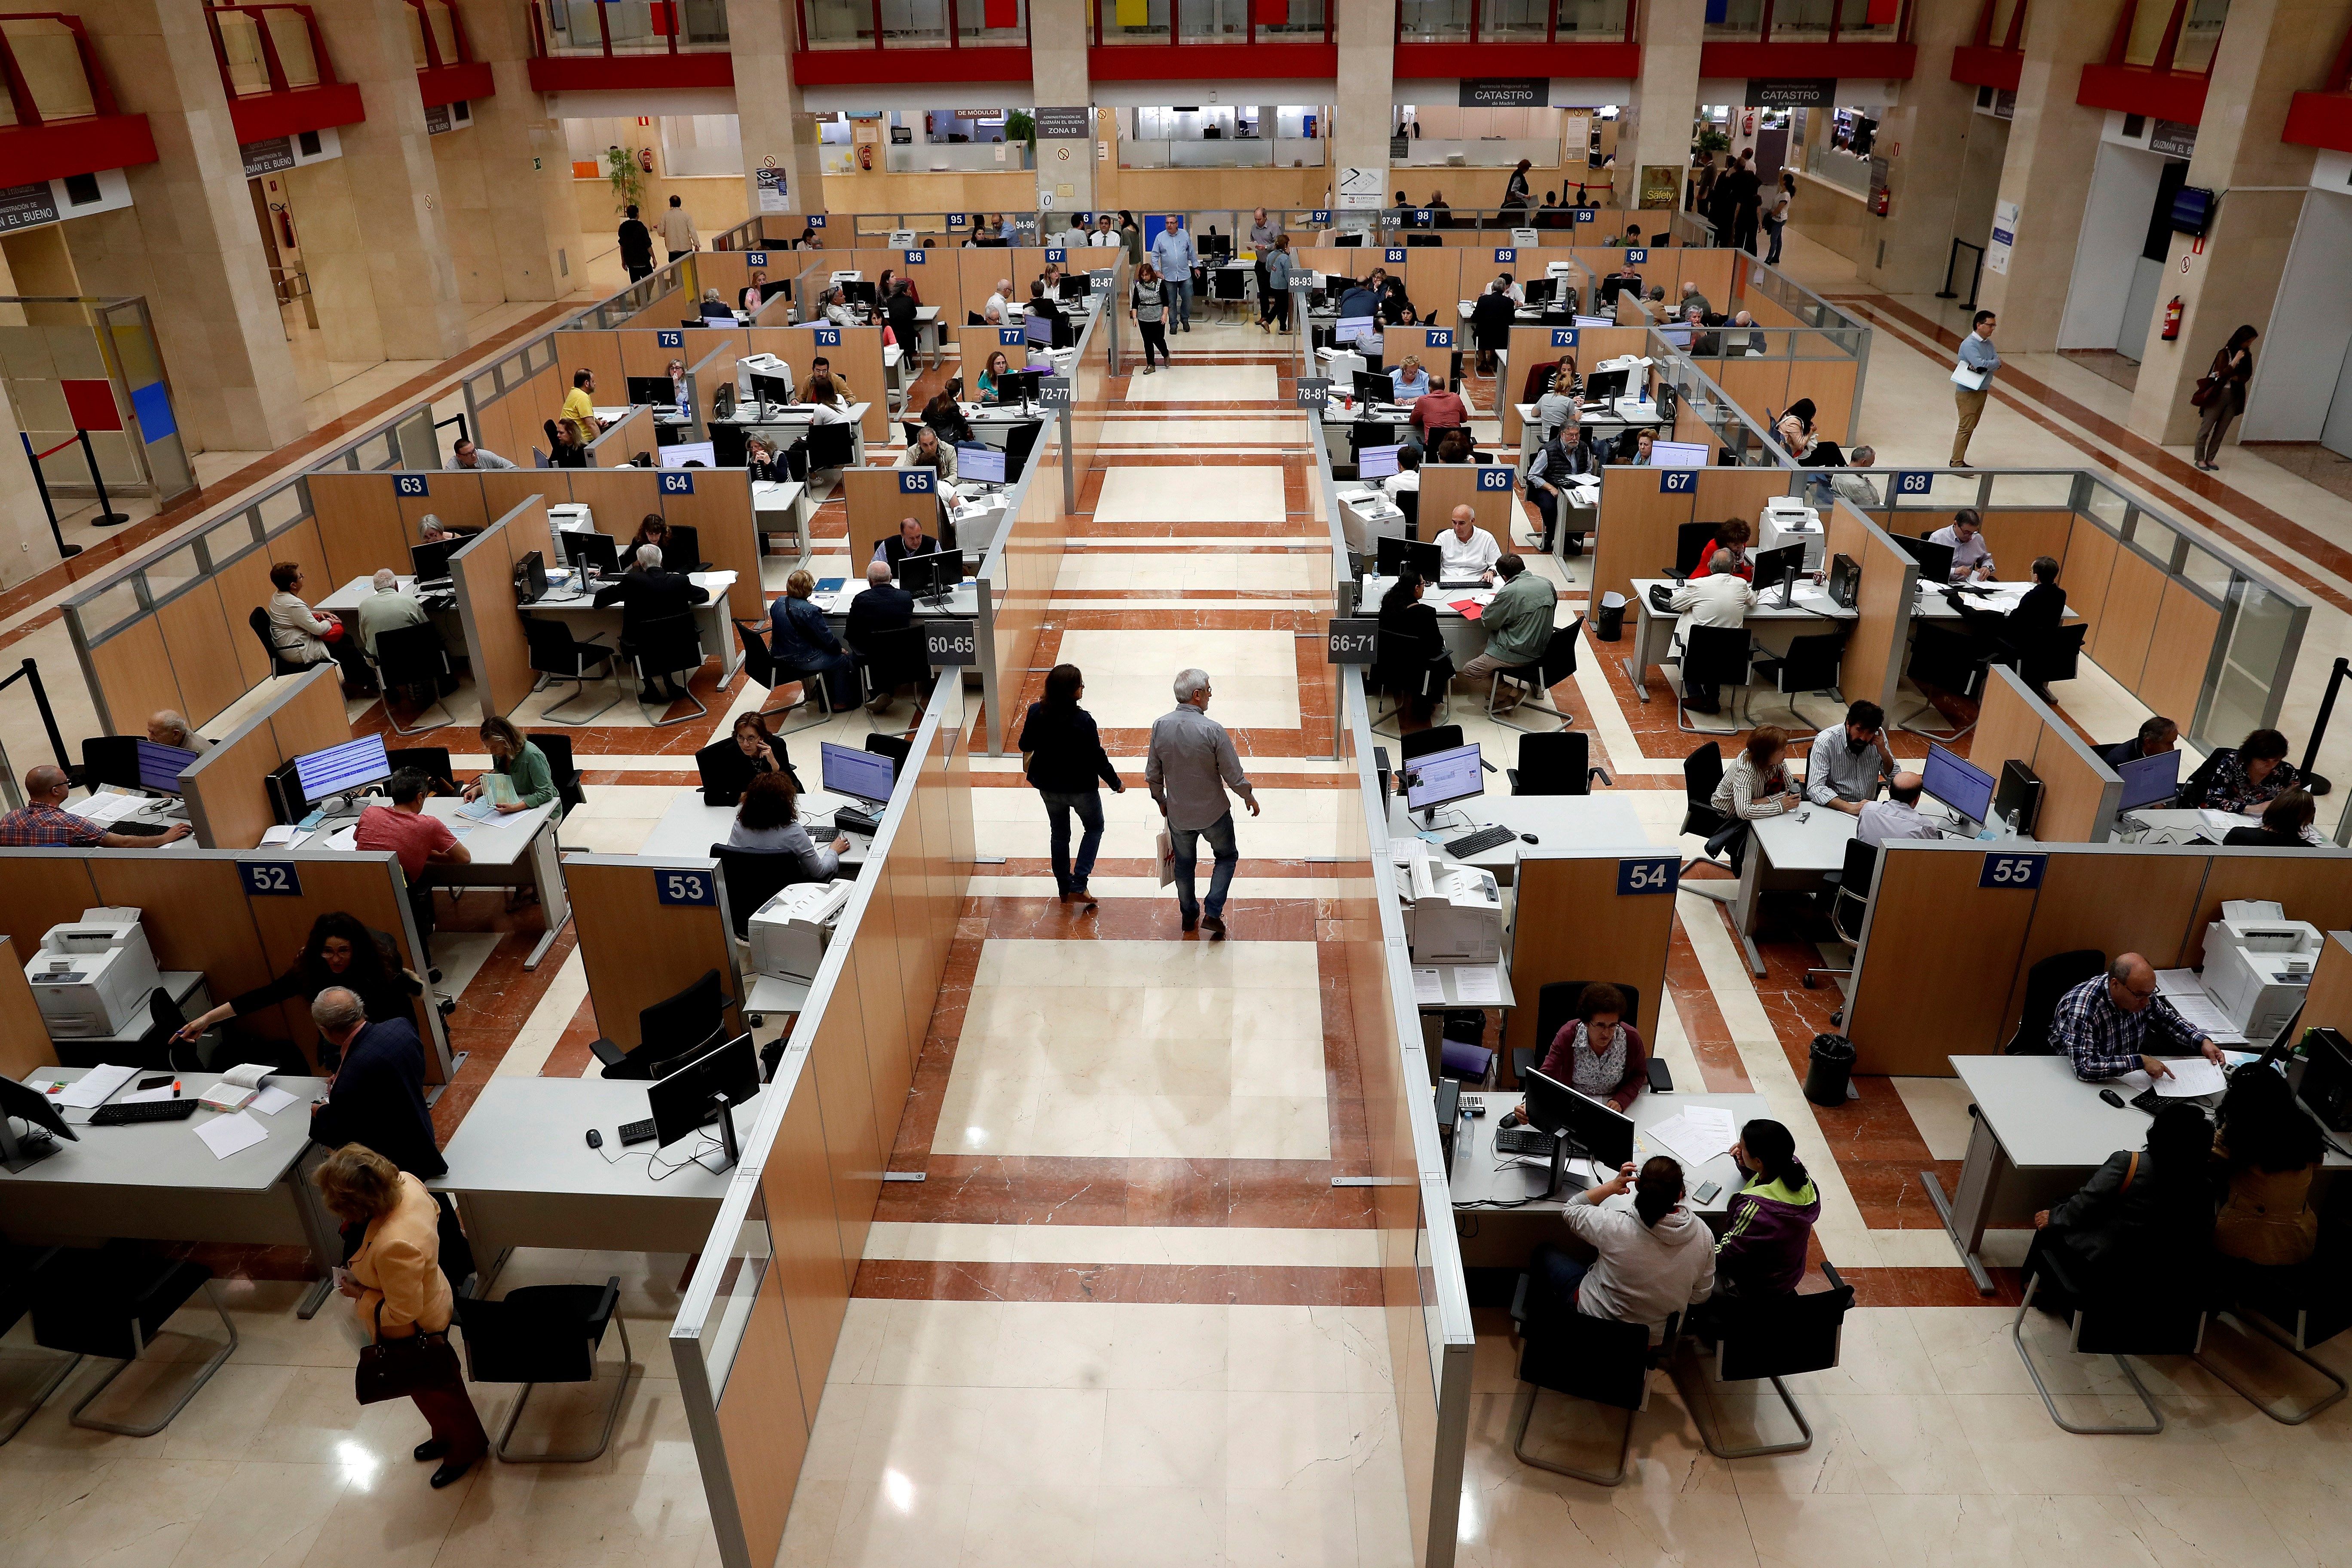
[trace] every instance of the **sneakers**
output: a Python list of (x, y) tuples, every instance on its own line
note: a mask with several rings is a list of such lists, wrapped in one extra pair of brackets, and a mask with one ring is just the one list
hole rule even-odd
[(1226, 928), (1221, 917), (1216, 915), (1202, 915), (1201, 921), (1202, 927), (1211, 933), (1211, 941), (1221, 942), (1224, 940), (1226, 935)]

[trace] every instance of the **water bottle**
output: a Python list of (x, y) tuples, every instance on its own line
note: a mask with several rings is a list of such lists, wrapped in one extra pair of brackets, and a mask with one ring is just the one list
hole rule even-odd
[(2011, 841), (2018, 840), (2021, 837), (2019, 827), (2019, 816), (2017, 810), (2013, 808), (2004, 815), (2003, 822), (2005, 832), (2003, 837)]

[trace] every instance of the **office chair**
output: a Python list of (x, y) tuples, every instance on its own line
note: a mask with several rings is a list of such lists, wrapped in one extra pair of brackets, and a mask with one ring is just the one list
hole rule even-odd
[(559, 732), (528, 731), (525, 738), (540, 748), (548, 763), (551, 780), (557, 789), (559, 800), (567, 813), (586, 804), (579, 770), (575, 763), (571, 736)]
[(2019, 650), (2016, 664), (2017, 672), (2038, 695), (2045, 691), (2055, 681), (2075, 679), (2083, 646), (2090, 629), (2089, 623), (2079, 621), (2071, 625), (2063, 625), (2053, 633)]
[[(917, 624), (904, 627), (870, 632), (865, 646), (856, 649), (856, 669), (861, 682), (861, 699), (869, 703), (887, 695), (893, 700), (899, 686), (912, 685), (919, 721), (928, 700), (930, 672), (924, 628)], [(868, 713), (869, 729), (875, 728), (876, 714)]]
[(1433, 692), (1430, 682), (1436, 673), (1435, 656), (1444, 649), (1441, 637), (1433, 647), (1430, 638), (1381, 627), (1376, 634), (1375, 658), (1370, 672), (1375, 690), (1392, 696), (1396, 706), (1382, 719), (1376, 719), (1371, 727), (1375, 733), (1393, 734), (1402, 738), (1402, 724), (1410, 699), (1439, 696), (1446, 711), (1450, 713), (1451, 678), (1447, 679), (1442, 690)]
[(2248, 1269), (2236, 1278), (2216, 1314), (2252, 1340), (2266, 1340), (2334, 1386), (2332, 1391), (2297, 1413), (2287, 1413), (2257, 1394), (2221, 1360), (2208, 1358), (2201, 1350), (2195, 1359), (2277, 1424), (2297, 1426), (2347, 1396), (2347, 1380), (2307, 1352), (2352, 1325), (2352, 1292), (2346, 1291), (2339, 1231), (2325, 1226), (2314, 1255), (2301, 1265)]
[(749, 942), (749, 922), (752, 915), (785, 887), (814, 879), (803, 875), (800, 856), (783, 851), (757, 850), (715, 843), (709, 847), (709, 853), (719, 865), (726, 891), (730, 927), (737, 941)]
[(1590, 764), (1590, 738), (1584, 731), (1524, 732), (1517, 749), (1518, 765), (1505, 771), (1513, 795), (1586, 795), (1594, 778), (1613, 786), (1613, 781), (1603, 768)]
[(1405, 533), (1404, 538), (1418, 542), (1418, 516), (1420, 494), (1417, 487), (1391, 492), (1390, 498), (1403, 514)]
[(912, 743), (901, 735), (869, 733), (865, 739), (863, 748), (866, 752), (889, 756), (897, 768), (903, 769), (910, 754)]
[(1678, 581), (1687, 578), (1701, 563), (1701, 555), (1707, 544), (1717, 538), (1720, 525), (1717, 521), (1681, 523), (1676, 530), (1676, 549), (1674, 564), (1667, 569), (1667, 574)]
[(672, 524), (667, 527), (667, 542), (664, 553), (664, 571), (686, 573), (708, 570), (709, 565), (699, 556), (698, 531), (695, 525)]
[(655, 1065), (718, 1042), (725, 1027), (725, 1011), (731, 1003), (722, 989), (719, 973), (714, 967), (677, 994), (639, 1011), (640, 1046), (627, 1051), (604, 1037), (591, 1042), (592, 1055), (604, 1065), (601, 1076), (611, 1080), (649, 1080), (660, 1076)]
[(709, 426), (713, 451), (713, 466), (717, 468), (740, 468), (748, 466), (748, 433), (740, 424), (713, 420)]
[(1562, 730), (1573, 723), (1573, 715), (1549, 700), (1538, 702), (1537, 697), (1549, 699), (1553, 688), (1573, 677), (1577, 667), (1577, 653), (1587, 617), (1580, 616), (1568, 627), (1554, 630), (1539, 660), (1528, 665), (1499, 668), (1490, 685), (1486, 716), (1495, 724), (1526, 733), (1540, 733), (1530, 726), (1518, 723), (1495, 708), (1502, 681), (1507, 679), (1528, 689), (1527, 697), (1508, 711), (1516, 712), (1523, 709), (1558, 716)]
[(1843, 629), (1793, 637), (1786, 653), (1756, 659), (1752, 667), (1756, 677), (1769, 681), (1777, 691), (1789, 698), (1791, 717), (1808, 729), (1819, 729), (1821, 724), (1803, 713), (1793, 699), (1802, 693), (1825, 693), (1834, 697), (1842, 708), (1844, 702), (1840, 686), (1842, 652), (1847, 635)]
[(1462, 727), (1457, 724), (1437, 725), (1401, 737), (1400, 762), (1408, 762), (1428, 752), (1456, 748), (1465, 743)]
[(263, 647), (273, 676), (299, 675), (306, 673), (310, 666), (293, 663), (286, 658), (270, 636), (270, 621), (266, 608), (256, 606), (248, 616), (248, 625)]
[[(1843, 1319), (1854, 1303), (1855, 1291), (1825, 1258), (1820, 1266), (1831, 1287), (1828, 1290), (1770, 1296), (1718, 1296), (1706, 1305), (1706, 1322), (1717, 1336), (1714, 1375), (1697, 1385), (1703, 1398), (1694, 1398), (1685, 1377), (1674, 1376), (1709, 1452), (1724, 1459), (1739, 1459), (1804, 1451), (1812, 1442), (1813, 1431), (1786, 1384), (1786, 1377), (1832, 1369), (1840, 1363)], [(1802, 1435), (1797, 1441), (1726, 1447), (1697, 1414), (1701, 1402), (1714, 1407), (1717, 1384), (1750, 1382), (1767, 1378)], [(1705, 1375), (1704, 1363), (1693, 1369)], [(1668, 1370), (1674, 1375), (1681, 1357)]]
[(1005, 457), (1006, 481), (1008, 485), (1018, 481), (1025, 470), (1025, 467), (1044, 426), (1042, 421), (1032, 421), (1014, 425), (1007, 428), (1004, 449)]
[(387, 748), (387, 759), (394, 773), (407, 769), (425, 773), (432, 782), (434, 794), (437, 795), (455, 795), (460, 792), (454, 781), (454, 766), (449, 748), (443, 746)]
[(72, 775), (72, 783), (93, 791), (105, 783), (133, 790), (142, 788), (138, 749), (142, 736), (126, 734), (88, 737), (81, 742), (81, 763)]
[(2049, 1036), (2058, 1004), (2067, 993), (2084, 981), (2105, 973), (2109, 958), (2102, 950), (2072, 950), (2049, 956), (2034, 963), (2028, 971), (2025, 994), (2017, 1027), (2002, 1048), (2004, 1055), (2015, 1056), (2055, 1054)]
[[(499, 1460), (509, 1463), (584, 1463), (599, 1458), (608, 1447), (632, 1373), (637, 1372), (624, 1320), (618, 1312), (619, 1279), (616, 1275), (601, 1286), (572, 1284), (520, 1287), (496, 1300), (459, 1295), (453, 1303), (455, 1319), (464, 1342), (468, 1377), (475, 1383), (523, 1384), (492, 1447)], [(533, 1389), (542, 1383), (593, 1383), (598, 1375), (598, 1353), (607, 1327), (618, 1325), (624, 1357), (606, 1405), (596, 1447), (584, 1452), (512, 1453), (509, 1445)]]
[[(46, 1348), (116, 1360), (117, 1364), (73, 1407), (69, 1418), (73, 1426), (141, 1438), (163, 1431), (235, 1351), (239, 1336), (219, 1299), (210, 1267), (178, 1258), (157, 1257), (140, 1241), (114, 1240), (97, 1249), (63, 1247), (51, 1254), (26, 1281), (36, 1342)], [(226, 1342), (202, 1365), (161, 1419), (144, 1426), (103, 1420), (84, 1414), (126, 1368), (140, 1358), (168, 1320), (200, 1290), (204, 1290), (226, 1331)]]
[[(0, 1244), (0, 1337), (9, 1332), (32, 1307), (31, 1277), (43, 1262), (60, 1249), (54, 1247), (31, 1247)], [(22, 1408), (0, 1432), (0, 1447), (10, 1441), (80, 1365), (84, 1358), (79, 1352), (68, 1352), (52, 1373), (25, 1402)]]
[[(1533, 1287), (1532, 1276), (1522, 1273), (1509, 1310), (1522, 1341), (1517, 1373), (1522, 1387), (1511, 1432), (1512, 1450), (1520, 1462), (1605, 1487), (1614, 1487), (1624, 1479), (1635, 1419), (1648, 1405), (1651, 1370), (1659, 1364), (1678, 1336), (1681, 1313), (1669, 1315), (1660, 1346), (1650, 1346), (1648, 1326), (1590, 1316), (1569, 1303), (1545, 1302)], [(1615, 1470), (1607, 1473), (1583, 1469), (1531, 1455), (1525, 1445), (1538, 1390), (1547, 1388), (1626, 1412)]]
[[(375, 669), (379, 687), (385, 695), (385, 716), (394, 733), (403, 736), (418, 734), (457, 722), (440, 695), (441, 683), (455, 674), (439, 628), (429, 622), (384, 631), (377, 636), (375, 651), (368, 658)], [(413, 690), (423, 687), (429, 700), (419, 711), (419, 720), (437, 706), (446, 715), (441, 723), (403, 727), (395, 714), (389, 698), (396, 686)]]
[(828, 687), (821, 678), (803, 678), (796, 672), (779, 667), (759, 623), (733, 622), (744, 648), (743, 669), (751, 680), (771, 693), (778, 684), (796, 682), (802, 687), (801, 698), (778, 707), (761, 709), (759, 715), (763, 721), (782, 716), (805, 704), (814, 704), (822, 715), (808, 723), (776, 731), (778, 737), (827, 721), (832, 715)]
[(572, 718), (556, 710), (583, 696), (590, 669), (604, 665), (607, 679), (618, 679), (614, 663), (616, 652), (593, 638), (583, 640), (575, 637), (566, 624), (554, 617), (523, 616), (530, 668), (544, 678), (541, 685), (570, 680), (575, 687), (575, 699), (542, 710), (541, 720), (563, 724), (589, 724), (620, 700), (619, 694), (588, 715)]
[[(1979, 696), (1990, 659), (1987, 649), (1972, 637), (1933, 622), (1914, 620), (1911, 650), (1906, 674), (1919, 688), (1934, 687), (1953, 695), (1972, 700)], [(1918, 729), (1907, 720), (1895, 728), (1943, 741), (1963, 737), (1974, 731), (1976, 721), (1946, 732)], [(1937, 710), (1924, 696), (1921, 708), (1910, 716), (1913, 721)]]
[[(2196, 1280), (2176, 1277), (2150, 1279), (2128, 1288), (2119, 1284), (2085, 1294), (2081, 1263), (2062, 1245), (2036, 1246), (2026, 1258), (2024, 1292), (2009, 1333), (2054, 1423), (2069, 1433), (2080, 1435), (2154, 1435), (2164, 1431), (2165, 1417), (2127, 1359), (2134, 1355), (2199, 1356), (2208, 1313)], [(2085, 1355), (2111, 1354), (2149, 1415), (2147, 1423), (2086, 1425), (2071, 1422), (2062, 1413), (2022, 1338), (2021, 1326), (2037, 1293), (2055, 1291), (2071, 1306), (2067, 1350)]]
[[(1720, 784), (1724, 768), (1719, 742), (1708, 742), (1685, 757), (1683, 769), (1685, 784), (1685, 813), (1678, 832), (1710, 841), (1730, 820), (1712, 805), (1712, 798)], [(1715, 859), (1709, 851), (1684, 860), (1677, 888), (1723, 902), (1730, 902), (1736, 893), (1736, 884), (1687, 881), (1687, 872), (1700, 863), (1731, 870), (1725, 862)]]
[[(1833, 931), (1842, 940), (1858, 948), (1881, 849), (1856, 837), (1847, 840), (1842, 869), (1829, 879), (1834, 889), (1829, 916)], [(1817, 966), (1807, 969), (1802, 981), (1806, 989), (1817, 989), (1817, 977), (1847, 978), (1853, 969)], [(1843, 1005), (1832, 1015), (1832, 1025), (1843, 1025)]]
[(845, 468), (856, 461), (856, 427), (845, 422), (811, 426), (805, 442), (807, 472), (812, 479), (820, 470)]
[[(700, 668), (704, 658), (695, 617), (689, 613), (641, 623), (635, 632), (629, 657), (636, 675), (641, 694), (656, 673), (667, 678), (687, 671), (685, 700), (692, 705), (692, 712), (674, 717), (647, 715), (653, 727), (664, 727), (708, 716), (708, 708), (691, 692), (691, 674)], [(640, 712), (648, 712), (641, 700)]]
[(1747, 726), (1744, 719), (1736, 720), (1728, 730), (1707, 731), (1690, 721), (1687, 707), (1688, 688), (1694, 683), (1717, 689), (1719, 700), (1730, 688), (1744, 690), (1750, 679), (1750, 651), (1748, 633), (1744, 627), (1693, 626), (1689, 630), (1679, 663), (1677, 688), (1677, 728), (1686, 732), (1728, 733)]

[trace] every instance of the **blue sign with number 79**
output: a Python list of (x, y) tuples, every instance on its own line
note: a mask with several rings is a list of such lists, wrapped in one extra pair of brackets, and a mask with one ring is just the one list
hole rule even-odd
[(1550, 346), (1557, 348), (1573, 348), (1578, 346), (1578, 328), (1555, 328), (1551, 330)]

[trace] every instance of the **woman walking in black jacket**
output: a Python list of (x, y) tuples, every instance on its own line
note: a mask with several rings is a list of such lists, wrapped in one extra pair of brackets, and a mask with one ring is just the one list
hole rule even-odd
[[(1095, 720), (1077, 704), (1084, 689), (1082, 673), (1075, 665), (1059, 664), (1048, 673), (1044, 699), (1029, 707), (1017, 745), (1024, 757), (1025, 778), (1038, 790), (1049, 820), (1051, 856), (1060, 902), (1097, 907), (1087, 885), (1105, 828), (1098, 784), (1107, 784), (1115, 794), (1126, 789), (1102, 747)], [(1083, 829), (1075, 867), (1070, 858), (1070, 816), (1075, 811)]]

